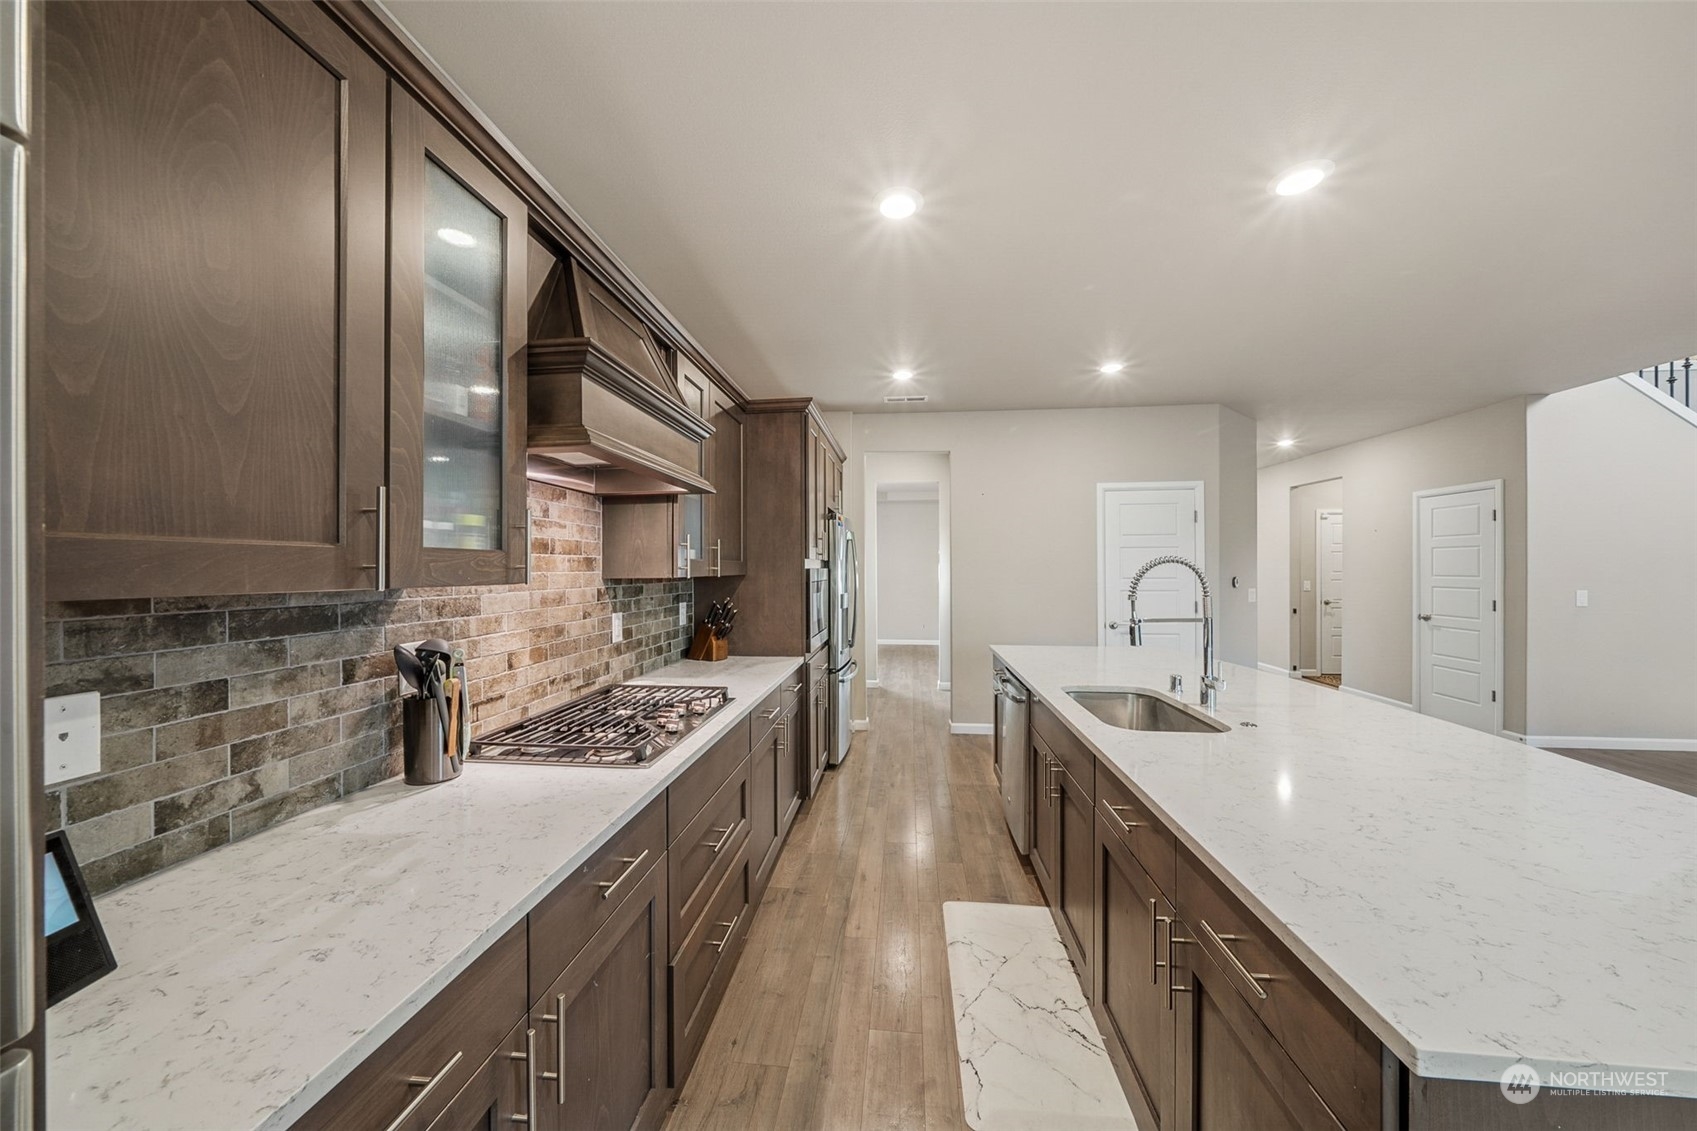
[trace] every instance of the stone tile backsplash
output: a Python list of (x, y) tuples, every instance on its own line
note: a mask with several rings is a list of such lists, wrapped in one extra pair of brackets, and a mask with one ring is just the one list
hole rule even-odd
[[(600, 576), (601, 508), (598, 498), (532, 482), (533, 578), (528, 586), (102, 601), (48, 607), (46, 694), (101, 693), (101, 772), (48, 790), (48, 826), (66, 828), (92, 889), (104, 891), (381, 781), (400, 771), (401, 746), (392, 645), (438, 636), (466, 647), (475, 728), (482, 732), (559, 704), (593, 688), (642, 674), (680, 656), (689, 639), (677, 605), (694, 600), (689, 581), (604, 584)], [(622, 614), (623, 640), (611, 639), (614, 612)]]

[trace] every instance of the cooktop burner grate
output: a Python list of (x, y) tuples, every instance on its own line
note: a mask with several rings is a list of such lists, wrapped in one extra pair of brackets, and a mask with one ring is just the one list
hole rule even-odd
[(609, 766), (641, 766), (658, 757), (731, 701), (726, 688), (624, 684), (605, 689), (473, 740), (468, 760), (536, 764)]

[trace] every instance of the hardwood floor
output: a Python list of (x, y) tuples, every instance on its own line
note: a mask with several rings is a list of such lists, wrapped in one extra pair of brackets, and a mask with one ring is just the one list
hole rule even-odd
[(1697, 797), (1697, 753), (1666, 751), (1630, 751), (1554, 748), (1551, 752), (1634, 777), (1663, 787)]
[(936, 691), (935, 648), (889, 646), (880, 651), (881, 687), (870, 691), (871, 730), (858, 734), (844, 766), (827, 774), (822, 792), (799, 816), (750, 931), (746, 950), (693, 1071), (665, 1125), (668, 1131), (825, 1128), (903, 1129), (964, 1126), (941, 904), (951, 900), (1040, 904), (1040, 892), (1008, 839), (993, 774), (989, 738), (949, 735), (946, 694)]

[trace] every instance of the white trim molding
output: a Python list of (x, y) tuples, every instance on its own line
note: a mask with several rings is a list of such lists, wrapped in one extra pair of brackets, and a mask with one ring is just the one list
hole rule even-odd
[(923, 640), (919, 639), (885, 639), (881, 638), (876, 641), (878, 646), (925, 646), (936, 647), (940, 642), (936, 639)]
[(956, 735), (981, 735), (988, 736), (993, 734), (993, 724), (987, 723), (964, 723), (950, 721), (950, 733)]
[(1543, 749), (1582, 749), (1697, 753), (1697, 738), (1647, 738), (1588, 736), (1547, 736), (1529, 735), (1524, 738), (1526, 744)]
[(1648, 382), (1634, 374), (1620, 375), (1617, 379), (1655, 402), (1693, 426), (1697, 426), (1697, 412), (1674, 400), (1672, 396), (1654, 387)]
[(869, 719), (850, 719), (850, 726), (851, 732), (858, 732), (869, 731), (870, 727)]
[(939, 681), (936, 688), (940, 691), (952, 691), (952, 683), (950, 682)]
[(1271, 674), (1286, 676), (1292, 678), (1297, 678), (1298, 673), (1288, 670), (1277, 665), (1264, 662), (1258, 662), (1257, 665), (1258, 670)]
[(1380, 695), (1356, 688), (1346, 684), (1339, 687), (1342, 691), (1359, 697), (1406, 710), (1415, 710), (1411, 703)]
[(865, 684), (866, 687), (870, 689), (875, 689), (881, 686), (879, 679), (868, 679)]

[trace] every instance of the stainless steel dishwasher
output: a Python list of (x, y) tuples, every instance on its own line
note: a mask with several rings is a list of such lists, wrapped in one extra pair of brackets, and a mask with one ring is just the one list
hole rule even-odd
[(997, 664), (993, 676), (995, 704), (994, 741), (995, 765), (1006, 820), (1017, 849), (1021, 855), (1028, 855), (1030, 845), (1030, 793), (1029, 691), (1006, 669)]

